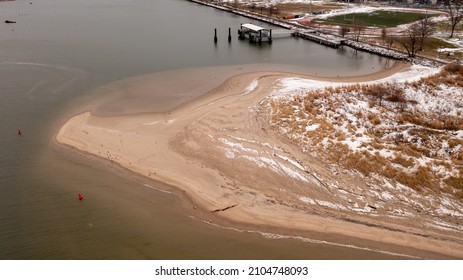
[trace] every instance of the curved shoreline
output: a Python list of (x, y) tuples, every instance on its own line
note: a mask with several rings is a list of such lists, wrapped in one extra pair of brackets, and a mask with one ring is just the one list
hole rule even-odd
[[(361, 244), (365, 241), (376, 249), (387, 248), (394, 252), (403, 253), (416, 250), (419, 257), (444, 258), (463, 258), (463, 248), (460, 237), (447, 238), (441, 234), (427, 233), (418, 228), (410, 228), (406, 225), (374, 221), (370, 218), (350, 218), (317, 210), (307, 211), (268, 186), (272, 183), (299, 186), (292, 178), (271, 175), (265, 168), (243, 164), (237, 151), (225, 151), (216, 144), (230, 144), (228, 135), (240, 140), (240, 145), (253, 153), (267, 153), (282, 156), (288, 154), (292, 156), (297, 154), (291, 145), (273, 137), (265, 131), (259, 122), (258, 105), (275, 87), (275, 81), (284, 77), (299, 77), (340, 82), (359, 82), (380, 79), (405, 69), (407, 65), (397, 64), (391, 69), (359, 77), (333, 78), (325, 79), (285, 73), (265, 72), (242, 74), (232, 77), (215, 89), (166, 113), (151, 113), (98, 117), (86, 112), (69, 119), (61, 128), (55, 137), (58, 142), (109, 160), (140, 175), (172, 185), (183, 191), (199, 206), (221, 219), (225, 219), (245, 225), (253, 225), (270, 229), (270, 232), (293, 232), (297, 235), (312, 232), (330, 242), (342, 239), (344, 244)], [(404, 251), (399, 247), (408, 247)], [(461, 242), (453, 242), (453, 238)]]

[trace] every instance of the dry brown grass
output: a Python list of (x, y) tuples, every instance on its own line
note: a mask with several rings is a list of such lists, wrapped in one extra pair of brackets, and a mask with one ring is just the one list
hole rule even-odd
[[(461, 177), (448, 177), (448, 172), (458, 170), (459, 174), (463, 174), (463, 139), (453, 136), (451, 131), (463, 129), (463, 119), (461, 113), (454, 116), (446, 115), (439, 112), (421, 112), (414, 101), (406, 100), (403, 88), (396, 84), (384, 83), (363, 85), (355, 84), (339, 87), (328, 87), (323, 90), (315, 90), (289, 100), (272, 102), (272, 125), (284, 132), (300, 135), (295, 137), (286, 134), (305, 150), (314, 152), (328, 162), (359, 171), (366, 176), (375, 173), (418, 190), (425, 188), (436, 189), (440, 187), (444, 191), (463, 197)], [(441, 73), (420, 81), (406, 84), (407, 86), (419, 90), (427, 89), (427, 94), (438, 95), (438, 87), (443, 84), (454, 85), (463, 80), (462, 66), (447, 66)], [(362, 139), (366, 136), (370, 137), (372, 141), (360, 142), (360, 150), (354, 151), (341, 141)], [(368, 102), (368, 109), (351, 109), (360, 102)], [(304, 131), (307, 124), (320, 124), (316, 131)], [(427, 165), (416, 168), (423, 157), (426, 158)], [(381, 150), (390, 151), (394, 156), (382, 156)], [(442, 154), (443, 144), (447, 140), (449, 148)], [(434, 172), (429, 166), (435, 166), (440, 173)], [(339, 113), (341, 109), (350, 115)], [(352, 115), (357, 120), (351, 121)], [(366, 125), (361, 129), (357, 126)], [(454, 153), (448, 149), (455, 149)]]
[(442, 71), (432, 76), (420, 79), (417, 86), (424, 84), (430, 87), (434, 88), (440, 84), (444, 84), (450, 86), (463, 87), (463, 65), (452, 63), (445, 66)]
[(454, 63), (450, 63), (452, 64), (449, 64), (444, 67), (444, 71), (448, 73), (462, 77), (463, 75), (463, 66), (459, 64)]
[(403, 172), (398, 172), (395, 179), (399, 182), (416, 190), (421, 190), (419, 189), (426, 188), (437, 189), (438, 185), (435, 177), (430, 169), (427, 167), (420, 166), (416, 172), (411, 174)]
[(377, 115), (372, 113), (369, 113), (367, 117), (369, 121), (375, 125), (377, 125), (381, 124), (381, 120), (380, 116)]
[(403, 155), (399, 153), (397, 154), (396, 154), (394, 159), (391, 160), (391, 162), (398, 164), (406, 168), (408, 168), (414, 166), (415, 162), (415, 161), (408, 157), (403, 156)]
[(443, 115), (433, 114), (425, 114), (419, 111), (415, 111), (412, 113), (408, 112), (404, 112), (398, 115), (397, 119), (400, 124), (409, 123), (426, 128), (437, 130), (450, 130), (454, 131), (463, 129), (463, 118), (456, 116)]
[(463, 190), (463, 176), (462, 178), (461, 175), (457, 177), (454, 177), (452, 176), (445, 180), (444, 180), (446, 184), (458, 190)]

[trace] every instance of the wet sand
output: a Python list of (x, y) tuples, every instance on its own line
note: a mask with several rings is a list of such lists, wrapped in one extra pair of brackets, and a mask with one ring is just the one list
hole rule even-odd
[[(391, 222), (377, 217), (359, 216), (352, 217), (315, 207), (309, 210), (293, 194), (316, 188), (317, 180), (301, 182), (297, 177), (272, 172), (269, 167), (252, 161), (250, 157), (272, 159), (283, 170), (290, 168), (288, 162), (302, 162), (305, 157), (297, 148), (279, 138), (269, 130), (261, 103), (277, 86), (278, 79), (295, 76), (317, 80), (344, 82), (358, 82), (376, 80), (407, 69), (408, 65), (398, 63), (384, 71), (357, 77), (327, 78), (298, 75), (281, 72), (251, 72), (247, 69), (235, 69), (231, 71), (216, 71), (216, 77), (199, 72), (194, 75), (183, 75), (180, 80), (170, 76), (153, 78), (149, 75), (117, 82), (101, 90), (112, 93), (89, 106), (87, 111), (70, 118), (60, 129), (55, 138), (60, 143), (106, 159), (138, 174), (173, 186), (184, 192), (195, 205), (192, 209), (201, 209), (224, 224), (232, 223), (242, 227), (260, 227), (276, 233), (315, 237), (326, 241), (427, 258), (463, 258), (463, 240), (461, 234), (447, 234), (436, 231), (431, 232), (408, 220)], [(181, 98), (172, 103), (171, 95), (174, 91)], [(315, 163), (317, 169), (324, 169), (323, 163)]]

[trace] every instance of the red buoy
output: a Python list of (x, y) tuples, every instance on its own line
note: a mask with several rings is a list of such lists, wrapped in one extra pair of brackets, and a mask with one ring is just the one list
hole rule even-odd
[(83, 196), (79, 193), (78, 195), (78, 199), (81, 200), (83, 200)]
[(18, 135), (21, 135), (22, 133), (20, 129), (18, 129)]

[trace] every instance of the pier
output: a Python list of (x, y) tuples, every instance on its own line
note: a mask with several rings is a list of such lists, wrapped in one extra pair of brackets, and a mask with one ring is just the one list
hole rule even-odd
[(346, 40), (333, 36), (327, 35), (323, 36), (319, 34), (317, 34), (313, 31), (307, 31), (309, 30), (305, 31), (296, 31), (292, 33), (293, 36), (298, 37), (318, 43), (323, 45), (335, 48), (339, 48), (342, 44), (343, 45)]
[(360, 51), (364, 51), (384, 57), (400, 60), (411, 60), (404, 53), (399, 51), (390, 49), (364, 42), (358, 42), (341, 37), (334, 34), (328, 34), (316, 29), (310, 27), (302, 26), (296, 23), (292, 23), (285, 20), (276, 19), (253, 12), (245, 11), (230, 7), (199, 0), (188, 0), (188, 1), (203, 5), (249, 18), (281, 27), (286, 30), (276, 30), (273, 35), (290, 33), (293, 36), (312, 41), (329, 47), (338, 48), (341, 46), (346, 46)]
[(267, 42), (271, 43), (272, 41), (272, 31), (271, 29), (267, 29), (253, 24), (247, 23), (249, 24), (241, 24), (239, 31), (238, 29), (238, 34), (240, 39), (249, 39), (250, 42), (255, 42), (259, 43), (263, 42)]

